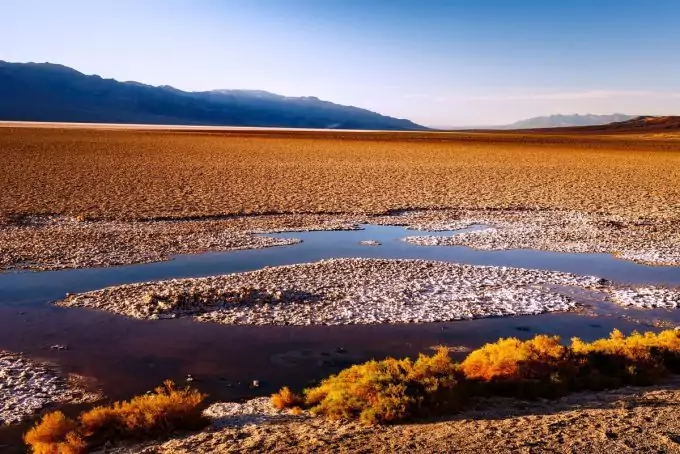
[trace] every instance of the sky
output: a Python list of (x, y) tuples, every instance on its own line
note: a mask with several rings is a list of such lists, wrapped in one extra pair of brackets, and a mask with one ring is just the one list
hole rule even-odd
[(584, 113), (606, 114), (613, 113), (670, 115), (680, 113), (680, 0), (203, 0), (0, 0), (0, 61), (61, 63), (88, 74), (155, 85), (171, 85), (182, 90), (259, 89), (290, 96), (314, 96), (338, 103), (358, 106), (432, 126), (496, 125), (541, 115)]

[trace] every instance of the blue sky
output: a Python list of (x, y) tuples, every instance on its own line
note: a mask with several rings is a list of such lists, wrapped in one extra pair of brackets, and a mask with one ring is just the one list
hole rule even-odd
[(480, 125), (505, 123), (528, 117), (556, 113), (587, 113), (680, 114), (680, 1), (676, 0), (333, 0), (41, 0), (2, 0), (0, 7), (0, 60), (62, 63), (86, 73), (156, 85), (166, 84), (187, 90), (230, 88), (261, 89), (291, 96), (314, 96), (340, 103), (356, 105), (429, 125)]

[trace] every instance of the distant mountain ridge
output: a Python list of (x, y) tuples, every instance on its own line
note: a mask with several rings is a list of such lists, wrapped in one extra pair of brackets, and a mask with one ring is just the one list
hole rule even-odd
[(154, 86), (132, 81), (122, 82), (93, 75), (87, 75), (66, 66), (49, 63), (12, 63), (0, 61), (0, 120), (12, 121), (78, 122), (93, 123), (125, 123), (186, 125), (246, 126), (335, 129), (420, 130), (429, 129), (411, 121), (387, 116), (361, 108), (336, 104), (313, 97), (288, 97), (259, 90), (216, 90), (200, 92), (187, 92), (168, 86)]
[(608, 115), (582, 114), (564, 115), (566, 114), (557, 114), (546, 116), (540, 116), (522, 120), (506, 125), (495, 125), (451, 127), (448, 128), (444, 127), (439, 129), (460, 130), (504, 130), (572, 127), (603, 125), (615, 122), (627, 121), (636, 117), (636, 116), (617, 113)]
[(600, 125), (583, 126), (562, 128), (556, 128), (540, 129), (541, 132), (572, 133), (596, 133), (600, 134), (613, 133), (670, 133), (675, 134), (680, 132), (680, 116), (638, 116), (627, 120)]
[(558, 114), (547, 116), (540, 116), (519, 121), (502, 127), (502, 129), (528, 129), (545, 128), (568, 127), (589, 126), (602, 125), (617, 122), (626, 121), (635, 118), (635, 116), (617, 113), (609, 115), (579, 114), (568, 115)]

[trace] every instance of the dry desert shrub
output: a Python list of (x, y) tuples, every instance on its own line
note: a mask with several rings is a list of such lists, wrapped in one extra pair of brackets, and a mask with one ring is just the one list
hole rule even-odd
[(364, 364), (354, 366), (326, 379), (317, 387), (305, 390), (305, 405), (309, 407), (313, 413), (321, 414), (335, 419), (356, 418), (368, 424), (396, 422), (412, 415), (436, 413), (458, 406), (460, 397), (455, 391), (459, 374), (457, 367), (450, 358), (446, 349), (442, 348), (431, 356), (422, 355), (415, 361), (408, 359), (398, 360), (391, 358), (381, 361), (371, 361)]
[[(471, 352), (460, 365), (453, 362), (446, 348), (441, 348), (432, 356), (421, 355), (417, 360), (389, 358), (353, 366), (325, 379), (318, 386), (304, 390), (304, 405), (313, 412), (332, 418), (355, 418), (369, 424), (397, 422), (418, 416), (450, 414), (458, 410), (471, 396), (508, 395), (516, 397), (555, 397), (571, 391), (617, 387), (626, 384), (653, 384), (669, 373), (680, 373), (680, 331), (668, 330), (657, 334), (652, 333), (624, 335), (619, 331), (614, 331), (609, 338), (587, 343), (575, 338), (570, 346), (561, 345), (559, 337), (540, 335), (526, 341), (510, 338), (491, 343)], [(293, 394), (286, 388), (280, 394)], [(291, 407), (299, 403), (292, 403), (281, 407)]]
[(559, 343), (561, 339), (557, 336), (536, 335), (533, 339), (526, 341), (521, 341), (515, 338), (502, 339), (494, 343), (488, 344), (470, 353), (461, 365), (467, 378), (488, 381), (495, 379), (512, 380), (517, 380), (541, 378), (559, 366), (564, 362), (567, 349)]
[(34, 453), (41, 453), (77, 454), (87, 452), (89, 448), (99, 446), (108, 441), (116, 441), (129, 439), (136, 440), (155, 438), (166, 436), (178, 430), (195, 430), (205, 426), (205, 421), (201, 414), (201, 405), (206, 396), (193, 389), (176, 389), (171, 381), (166, 381), (163, 386), (155, 389), (153, 393), (135, 397), (128, 401), (114, 403), (108, 406), (99, 406), (80, 414), (77, 421), (67, 418), (60, 411), (45, 415), (42, 420), (25, 435), (25, 441), (31, 448)]
[(467, 380), (484, 381), (483, 392), (521, 397), (554, 396), (564, 394), (568, 389), (567, 379), (572, 375), (573, 366), (569, 357), (569, 349), (560, 344), (559, 336), (536, 335), (533, 339), (522, 341), (515, 338), (501, 339), (495, 343), (491, 343), (471, 352), (460, 365)]
[(280, 409), (291, 408), (289, 409), (297, 408), (304, 403), (303, 397), (299, 395), (292, 392), (289, 387), (283, 387), (280, 391), (276, 393), (271, 396), (271, 400), (272, 404), (275, 408)]
[(580, 388), (595, 389), (614, 387), (631, 384), (638, 385), (647, 385), (655, 383), (662, 377), (670, 373), (680, 373), (680, 331), (674, 330), (667, 330), (657, 334), (650, 332), (642, 334), (635, 332), (628, 336), (623, 335), (620, 331), (614, 330), (608, 339), (602, 339), (587, 343), (577, 338), (572, 339), (571, 351), (579, 368), (576, 386)]
[(27, 432), (24, 437), (25, 443), (31, 447), (33, 453), (38, 454), (78, 454), (87, 452), (87, 444), (76, 431), (77, 427), (77, 422), (67, 417), (61, 411), (45, 414), (38, 424)]

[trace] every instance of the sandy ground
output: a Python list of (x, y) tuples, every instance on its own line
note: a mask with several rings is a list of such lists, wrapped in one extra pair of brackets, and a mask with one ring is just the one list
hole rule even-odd
[(231, 407), (225, 428), (225, 417), (215, 419), (215, 427), (200, 433), (156, 444), (124, 449), (119, 452), (140, 453), (178, 453), (267, 452), (296, 453), (306, 452), (397, 453), (547, 453), (638, 453), (643, 452), (680, 453), (680, 383), (677, 379), (664, 385), (647, 388), (630, 388), (594, 393), (579, 393), (554, 401), (521, 401), (497, 398), (479, 401), (476, 407), (450, 419), (389, 426), (366, 427), (356, 423), (331, 421), (321, 418), (294, 417), (264, 410), (262, 405), (245, 404), (265, 413), (257, 420), (250, 410), (239, 416)]

